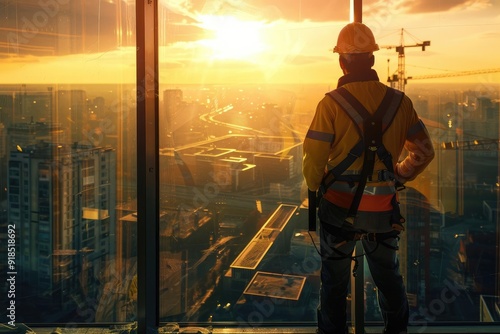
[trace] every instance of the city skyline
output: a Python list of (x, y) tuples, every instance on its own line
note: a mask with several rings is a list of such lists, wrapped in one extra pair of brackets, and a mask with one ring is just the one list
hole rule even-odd
[[(163, 143), (159, 151), (161, 200), (160, 206), (162, 279), (161, 296), (163, 317), (180, 321), (206, 321), (212, 312), (216, 320), (232, 320), (230, 313), (216, 306), (217, 301), (236, 305), (229, 310), (239, 319), (252, 310), (251, 300), (263, 297), (243, 291), (253, 275), (281, 275), (283, 270), (299, 280), (309, 277), (301, 296), (310, 302), (303, 311), (305, 321), (314, 321), (315, 271), (299, 254), (310, 254), (315, 250), (297, 235), (306, 235), (306, 216), (302, 210), (301, 141), (312, 116), (313, 107), (303, 99), (313, 100), (310, 91), (317, 91), (317, 85), (273, 86), (197, 86), (189, 85), (162, 91), (159, 109)], [(473, 238), (481, 238), (495, 230), (496, 175), (498, 163), (497, 146), (480, 145), (458, 149), (440, 144), (498, 138), (498, 92), (477, 92), (473, 86), (468, 90), (415, 90), (415, 104), (426, 118), (440, 126), (430, 129), (438, 152), (436, 160), (417, 181), (408, 184), (401, 206), (410, 223), (402, 241), (401, 264), (407, 277), (415, 321), (430, 320), (417, 308), (431, 303), (444, 281), (459, 292), (461, 300), (494, 291), (494, 283), (488, 279), (495, 257), (490, 251), (497, 245), (490, 239), (483, 243), (473, 242)], [(98, 299), (94, 321), (120, 321), (134, 319), (134, 297), (126, 292), (135, 276), (136, 197), (120, 196), (121, 188), (135, 181), (127, 161), (135, 157), (133, 143), (114, 139), (108, 142), (117, 155), (116, 165), (104, 168), (102, 157), (94, 156), (95, 168), (82, 168), (82, 175), (68, 173), (67, 185), (74, 185), (71, 191), (54, 185), (68, 202), (66, 215), (75, 226), (87, 226), (85, 218), (92, 220), (92, 213), (103, 211), (100, 186), (117, 185), (116, 214), (108, 223), (81, 230), (82, 239), (92, 234), (98, 245), (102, 226), (109, 226), (109, 237), (117, 235), (108, 251), (110, 261), (100, 264), (96, 259), (94, 267), (84, 265), (88, 250), (75, 232), (76, 239), (60, 250), (55, 242), (43, 250), (52, 256), (69, 256), (82, 250), (82, 258), (67, 275), (75, 280), (65, 291), (74, 298), (79, 296), (78, 286), (90, 286), (86, 307), (93, 307), (90, 298), (106, 290), (106, 297)], [(27, 165), (36, 164), (32, 156), (36, 150), (27, 144), (37, 140), (72, 143), (78, 139), (91, 146), (80, 133), (98, 133), (101, 126), (118, 126), (131, 120), (134, 109), (126, 104), (116, 113), (112, 85), (62, 86), (48, 91), (45, 86), (26, 85), (19, 90), (0, 85), (3, 112), (9, 113), (17, 100), (24, 115), (49, 120), (73, 120), (62, 127), (64, 133), (50, 137), (54, 125), (37, 122), (36, 118), (9, 118), (2, 136), (7, 139), (8, 151), (4, 153), (6, 166), (8, 217), (24, 217), (24, 206), (14, 201), (26, 197), (16, 194), (17, 185), (36, 184), (46, 180), (14, 168), (15, 156), (26, 156)], [(248, 252), (251, 256), (263, 255), (256, 268), (242, 274), (229, 266), (246, 245), (250, 245), (253, 236), (259, 241), (271, 240), (274, 246), (268, 253)], [(272, 212), (282, 204), (293, 206), (292, 221), (280, 233), (267, 231), (262, 219), (273, 217)], [(97, 196), (88, 200), (101, 210), (91, 210), (82, 202), (83, 210), (71, 206), (73, 195), (82, 193), (87, 188)], [(459, 309), (470, 320), (478, 319), (479, 304), (467, 303)], [(454, 262), (461, 253), (470, 257), (459, 271), (454, 271)], [(53, 221), (48, 233), (55, 236), (65, 226)], [(288, 314), (285, 303), (269, 320)], [(102, 183), (97, 179), (116, 169), (113, 179)], [(44, 160), (56, 164), (63, 157), (49, 155)], [(61, 312), (68, 308), (70, 295), (62, 300)], [(472, 251), (488, 251), (486, 259), (479, 258)], [(133, 86), (114, 93), (126, 97)], [(55, 197), (48, 207), (57, 210), (60, 206)], [(19, 250), (37, 250), (24, 242)], [(452, 233), (463, 236), (472, 235), (469, 239), (455, 239)], [(82, 111), (79, 119), (72, 115), (75, 108)], [(56, 314), (66, 321), (71, 320), (63, 312)], [(52, 306), (58, 311), (59, 300), (52, 300)], [(33, 229), (42, 222), (29, 221)], [(102, 128), (111, 140), (114, 133)], [(439, 320), (449, 320), (449, 314), (443, 314)], [(369, 317), (379, 318), (374, 308)], [(38, 198), (27, 196), (28, 203)], [(126, 307), (114, 312), (116, 305)], [(29, 320), (29, 310), (22, 314)], [(50, 289), (40, 289), (50, 295)], [(123, 279), (123, 286), (115, 283)]]

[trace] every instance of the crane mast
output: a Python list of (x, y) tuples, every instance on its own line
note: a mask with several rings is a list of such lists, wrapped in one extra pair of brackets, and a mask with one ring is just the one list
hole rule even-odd
[(381, 46), (381, 48), (391, 49), (395, 49), (398, 54), (398, 67), (397, 74), (395, 74), (391, 77), (388, 73), (388, 81), (392, 87), (404, 92), (407, 81), (405, 70), (405, 48), (412, 47), (421, 47), (423, 52), (425, 51), (425, 47), (430, 45), (430, 41), (423, 41), (422, 43), (418, 43), (410, 45), (405, 45), (404, 40), (404, 29), (401, 29), (400, 38), (400, 45), (393, 45)]

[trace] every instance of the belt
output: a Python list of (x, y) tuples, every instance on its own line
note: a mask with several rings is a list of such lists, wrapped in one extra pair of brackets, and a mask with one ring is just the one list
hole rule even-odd
[[(368, 195), (388, 195), (396, 193), (396, 189), (394, 185), (384, 185), (380, 186), (365, 186), (363, 194)], [(344, 182), (335, 182), (327, 189), (340, 192), (349, 193), (356, 193), (357, 186), (351, 187), (348, 183)]]

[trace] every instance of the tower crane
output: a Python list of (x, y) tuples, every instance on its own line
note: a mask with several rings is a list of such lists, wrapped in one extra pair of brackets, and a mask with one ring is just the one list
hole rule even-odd
[(406, 79), (418, 80), (416, 79), (423, 79), (444, 78), (446, 77), (465, 76), (481, 74), (494, 73), (500, 72), (500, 68), (491, 68), (489, 69), (474, 70), (464, 71), (451, 72), (443, 73), (426, 75), (414, 76), (410, 76)]
[(411, 45), (404, 45), (404, 34), (405, 30), (401, 28), (400, 40), (400, 44), (396, 46), (392, 45), (381, 46), (381, 48), (390, 49), (395, 49), (398, 54), (398, 68), (397, 73), (392, 76), (388, 75), (388, 81), (391, 85), (391, 87), (395, 87), (399, 90), (404, 92), (406, 83), (407, 83), (407, 79), (405, 76), (405, 48), (412, 47), (421, 47), (423, 52), (425, 51), (425, 47), (430, 45), (430, 41), (423, 41), (422, 43), (418, 43)]

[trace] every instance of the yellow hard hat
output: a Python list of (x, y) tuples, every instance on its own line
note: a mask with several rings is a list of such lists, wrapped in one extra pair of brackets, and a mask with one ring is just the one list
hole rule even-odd
[(337, 42), (337, 45), (335, 46), (333, 51), (337, 53), (364, 53), (371, 52), (379, 50), (379, 47), (375, 40), (374, 36), (372, 32), (367, 26), (362, 23), (358, 22), (353, 22), (348, 24), (340, 31)]

